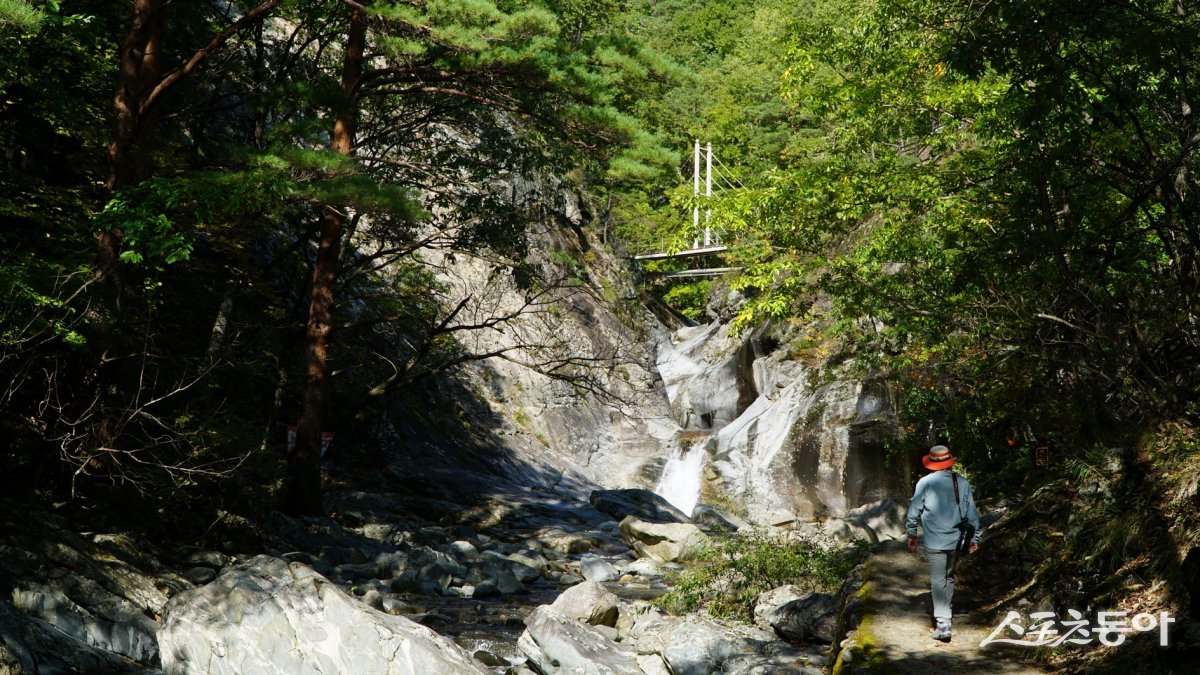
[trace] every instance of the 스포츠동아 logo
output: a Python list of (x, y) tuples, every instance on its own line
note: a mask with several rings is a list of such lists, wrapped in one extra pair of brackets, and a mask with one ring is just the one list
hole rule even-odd
[(980, 648), (992, 644), (1004, 644), (1031, 647), (1058, 647), (1066, 645), (1087, 645), (1096, 641), (1105, 646), (1117, 646), (1123, 643), (1130, 633), (1158, 630), (1160, 646), (1168, 646), (1168, 627), (1176, 620), (1165, 611), (1157, 614), (1139, 613), (1131, 617), (1127, 611), (1101, 611), (1096, 613), (1094, 622), (1077, 610), (1069, 609), (1067, 618), (1061, 618), (1053, 612), (1035, 612), (1030, 614), (1026, 623), (1020, 612), (1010, 611), (1004, 620), (980, 644)]

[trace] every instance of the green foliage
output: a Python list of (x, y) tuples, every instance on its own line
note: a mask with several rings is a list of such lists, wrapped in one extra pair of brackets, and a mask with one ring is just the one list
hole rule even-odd
[(693, 320), (699, 320), (703, 316), (712, 288), (712, 283), (709, 279), (690, 282), (673, 284), (662, 296), (663, 302), (676, 311)]
[(192, 243), (189, 235), (175, 229), (166, 215), (156, 212), (153, 206), (140, 198), (116, 197), (106, 204), (98, 219), (99, 229), (123, 231), (125, 239), (125, 247), (120, 256), (122, 262), (131, 265), (144, 264), (160, 271), (165, 266), (186, 260), (191, 253)]
[(36, 8), (23, 0), (0, 0), (0, 29), (11, 26), (27, 31), (35, 31), (45, 18), (44, 14)]
[(732, 285), (747, 295), (735, 327), (807, 316), (817, 297), (833, 300), (826, 320), (864, 368), (886, 368), (906, 379), (900, 403), (914, 441), (940, 435), (975, 460), (982, 474), (1019, 482), (1027, 471), (1028, 447), (1001, 453), (1004, 429), (1015, 423), (1071, 453), (1098, 441), (1127, 442), (1150, 420), (1174, 417), (1200, 386), (1195, 329), (1184, 308), (1196, 302), (1196, 246), (1200, 233), (1192, 220), (1196, 150), (1189, 142), (1196, 83), (1185, 72), (1198, 59), (1195, 24), (1163, 1), (1106, 6), (1094, 11), (1075, 1), (979, 7), (973, 3), (894, 0), (880, 3), (828, 2), (810, 4), (778, 25), (778, 103), (788, 121), (778, 165), (755, 172), (743, 189), (717, 203), (713, 217), (738, 245), (733, 257), (745, 268)]
[(715, 616), (752, 621), (755, 600), (762, 593), (784, 585), (793, 584), (816, 591), (834, 591), (841, 585), (853, 567), (866, 556), (868, 545), (862, 543), (829, 549), (825, 549), (812, 542), (787, 538), (759, 530), (752, 533), (731, 535), (717, 542), (700, 556), (694, 566), (670, 580), (673, 585), (671, 592), (661, 598), (659, 603), (672, 612), (685, 613), (704, 607)]

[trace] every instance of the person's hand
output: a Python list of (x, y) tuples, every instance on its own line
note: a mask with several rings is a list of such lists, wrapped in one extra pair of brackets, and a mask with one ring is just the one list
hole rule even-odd
[(972, 542), (969, 547), (968, 553), (973, 554), (978, 550), (979, 546), (977, 543)]
[(917, 538), (909, 536), (908, 541), (908, 548), (910, 552), (916, 552), (917, 546)]

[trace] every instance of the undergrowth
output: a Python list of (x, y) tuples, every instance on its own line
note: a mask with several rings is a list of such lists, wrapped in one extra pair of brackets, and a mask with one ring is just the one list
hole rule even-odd
[(698, 556), (694, 566), (670, 578), (673, 590), (658, 600), (659, 605), (672, 613), (685, 613), (704, 608), (713, 616), (748, 621), (752, 620), (755, 601), (761, 593), (789, 584), (815, 591), (827, 592), (836, 590), (854, 567), (865, 558), (869, 547), (865, 542), (825, 549), (813, 542), (771, 534), (761, 529), (748, 533), (731, 535), (715, 543)]

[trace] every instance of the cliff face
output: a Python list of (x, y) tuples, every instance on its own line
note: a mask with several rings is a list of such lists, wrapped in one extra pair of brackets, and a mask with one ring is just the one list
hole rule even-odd
[(435, 482), (470, 494), (487, 493), (502, 483), (549, 488), (584, 498), (595, 487), (652, 487), (677, 429), (653, 363), (652, 331), (656, 321), (640, 302), (621, 261), (584, 235), (582, 210), (575, 195), (557, 185), (513, 181), (513, 190), (540, 197), (541, 215), (525, 232), (527, 253), (518, 270), (510, 261), (437, 249), (426, 251), (422, 263), (435, 271), (442, 304), (454, 315), (448, 326), (455, 329), (442, 348), (488, 358), (470, 358), (417, 391), (398, 392), (370, 433), (378, 440), (392, 475), (417, 493)]
[(685, 428), (709, 432), (702, 444), (706, 455), (702, 493), (706, 501), (731, 502), (753, 522), (774, 524), (844, 513), (849, 508), (902, 493), (907, 487), (907, 465), (891, 460), (885, 445), (894, 434), (895, 418), (892, 397), (886, 382), (874, 378), (858, 382), (848, 364), (832, 370), (832, 374), (789, 357), (790, 345), (796, 336), (774, 336), (769, 326), (740, 339), (731, 335), (727, 324), (716, 321), (705, 326), (677, 330), (672, 340), (660, 343), (658, 363), (673, 409)]
[(419, 400), (403, 392), (376, 423), (375, 432), (393, 471), (419, 493), (432, 481), (470, 492), (487, 492), (496, 481), (551, 488), (582, 497), (595, 488), (654, 487), (687, 512), (697, 500), (730, 506), (755, 523), (773, 524), (840, 514), (852, 507), (904, 492), (908, 483), (904, 462), (892, 462), (885, 448), (896, 423), (888, 384), (876, 378), (858, 382), (848, 364), (832, 369), (808, 365), (793, 357), (800, 334), (784, 334), (768, 326), (748, 335), (734, 336), (718, 309), (708, 324), (690, 327), (667, 326), (646, 308), (623, 261), (586, 237), (583, 210), (574, 194), (558, 186), (518, 183), (524, 193), (545, 195), (545, 217), (529, 228), (525, 263), (539, 273), (532, 283), (493, 259), (431, 250), (425, 258), (443, 289), (443, 303), (455, 309), (455, 349), (489, 358), (469, 360), (439, 379), (434, 390)]

